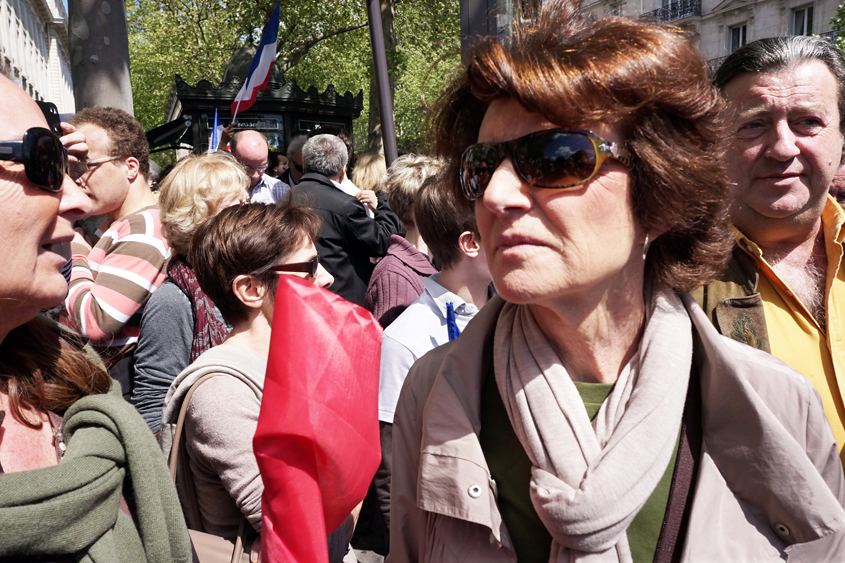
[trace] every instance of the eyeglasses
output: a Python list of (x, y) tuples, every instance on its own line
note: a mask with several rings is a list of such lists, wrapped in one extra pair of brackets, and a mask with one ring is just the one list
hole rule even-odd
[(295, 161), (291, 160), (291, 162), (296, 170), (300, 173), (303, 173), (304, 171), (304, 165), (296, 163)]
[(510, 157), (514, 168), (520, 179), (534, 187), (560, 189), (571, 188), (589, 182), (598, 172), (605, 160), (611, 157), (630, 167), (632, 157), (630, 152), (614, 143), (608, 141), (589, 131), (579, 130), (551, 129), (532, 133), (520, 138), (495, 144), (487, 143), (474, 144), (467, 148), (462, 155), (460, 169), (460, 180), (463, 193), (470, 200), (478, 199), (483, 195), (493, 173), (505, 157)]
[(68, 170), (68, 155), (58, 136), (46, 128), (35, 127), (26, 131), (22, 141), (0, 141), (0, 160), (23, 163), (25, 172), (28, 180), (40, 188), (53, 193), (61, 192), (65, 174)]
[(290, 263), (278, 265), (270, 268), (271, 271), (280, 272), (303, 272), (312, 278), (316, 278), (318, 268), (320, 262), (319, 255), (316, 255), (307, 262)]
[(98, 166), (104, 163), (124, 158), (120, 156), (114, 156), (112, 157), (107, 157), (94, 160), (90, 160), (86, 161), (86, 165), (89, 170), (94, 166)]
[(264, 165), (256, 167), (244, 166), (243, 167), (247, 174), (251, 174), (257, 172), (261, 173), (262, 174), (267, 170), (268, 166), (267, 164)]

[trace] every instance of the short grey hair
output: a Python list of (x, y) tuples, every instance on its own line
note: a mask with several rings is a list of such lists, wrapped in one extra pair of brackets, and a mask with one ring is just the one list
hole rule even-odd
[(306, 172), (314, 172), (330, 178), (337, 176), (345, 169), (348, 158), (346, 146), (341, 139), (334, 135), (322, 134), (313, 137), (306, 142), (302, 150), (303, 164)]
[(743, 46), (727, 57), (716, 73), (714, 83), (723, 92), (727, 84), (739, 75), (747, 72), (772, 73), (814, 60), (819, 60), (827, 66), (837, 82), (838, 100), (838, 107), (840, 119), (840, 130), (845, 137), (845, 56), (835, 44), (819, 37), (805, 36), (788, 36), (757, 40)]
[(307, 137), (303, 136), (298, 136), (291, 141), (287, 148), (286, 157), (287, 155), (288, 160), (292, 161), (297, 152), (301, 150), (307, 141)]

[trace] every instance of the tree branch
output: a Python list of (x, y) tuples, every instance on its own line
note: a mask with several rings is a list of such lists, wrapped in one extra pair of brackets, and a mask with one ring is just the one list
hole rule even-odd
[(308, 53), (313, 46), (322, 41), (354, 30), (362, 28), (368, 25), (368, 20), (335, 29), (334, 30), (312, 37), (304, 41), (297, 47), (291, 50), (283, 63), (281, 53), (277, 57), (277, 66), (282, 72), (286, 72), (298, 64), (303, 57)]

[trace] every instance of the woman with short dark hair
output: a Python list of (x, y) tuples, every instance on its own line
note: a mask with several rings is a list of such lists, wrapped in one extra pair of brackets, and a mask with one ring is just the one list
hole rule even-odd
[[(252, 448), (252, 439), (257, 425), (270, 342), (276, 287), (280, 273), (303, 276), (323, 288), (331, 285), (332, 277), (321, 267), (314, 243), (320, 232), (321, 220), (313, 211), (288, 202), (272, 206), (253, 204), (230, 207), (210, 218), (198, 228), (192, 240), (189, 258), (201, 288), (217, 307), (232, 330), (222, 343), (201, 355), (174, 380), (165, 398), (160, 442), (166, 455), (170, 457), (178, 417), (183, 401), (190, 390), (195, 388), (184, 418), (184, 449), (180, 449), (176, 483), (189, 528), (232, 539), (236, 536), (243, 517), (260, 533), (262, 481)], [(215, 376), (195, 387), (202, 377)]]
[(720, 102), (708, 80), (707, 67), (685, 31), (647, 21), (621, 18), (595, 19), (578, 13), (575, 3), (545, 1), (537, 18), (505, 44), (489, 37), (467, 57), (468, 65), (440, 99), (433, 121), (436, 152), (450, 161), (452, 188), (475, 203), (476, 220), (498, 296), (489, 302), (457, 339), (419, 359), (406, 379), (394, 417), (390, 561), (539, 562), (751, 561), (787, 558), (808, 561), (842, 560), (845, 488), (837, 449), (817, 395), (807, 381), (771, 356), (722, 338), (686, 292), (719, 274), (732, 246), (725, 219), (726, 184), (720, 128)]

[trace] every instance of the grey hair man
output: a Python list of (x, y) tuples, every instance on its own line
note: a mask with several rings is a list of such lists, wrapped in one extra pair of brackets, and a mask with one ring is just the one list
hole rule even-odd
[(250, 130), (243, 130), (234, 134), (231, 141), (232, 153), (245, 170), (250, 179), (249, 191), (251, 203), (276, 204), (283, 198), (290, 188), (287, 184), (266, 174), (268, 166), (269, 149), (266, 137), (258, 131)]
[[(328, 289), (352, 302), (363, 306), (365, 293), (374, 267), (370, 257), (383, 257), (388, 250), (390, 234), (403, 233), (401, 221), (390, 209), (383, 197), (377, 197), (374, 192), (361, 192), (352, 196), (341, 184), (344, 180), (348, 156), (345, 144), (337, 136), (324, 134), (314, 136), (306, 142), (302, 149), (302, 156), (305, 172), (292, 192), (296, 198), (313, 207), (323, 220), (323, 232), (316, 244), (320, 259), (326, 270), (334, 276), (335, 281)], [(370, 207), (373, 216), (368, 215), (365, 205)]]
[(822, 397), (824, 409), (842, 453), (845, 440), (845, 351), (841, 343), (845, 326), (845, 273), (842, 268), (845, 213), (828, 192), (841, 161), (845, 127), (845, 56), (832, 44), (818, 37), (796, 36), (758, 40), (739, 49), (726, 59), (714, 78), (727, 104), (727, 142), (725, 160), (732, 185), (731, 219), (737, 240), (732, 259), (720, 279), (697, 291), (695, 295), (716, 326), (727, 336), (769, 352), (809, 378)]

